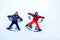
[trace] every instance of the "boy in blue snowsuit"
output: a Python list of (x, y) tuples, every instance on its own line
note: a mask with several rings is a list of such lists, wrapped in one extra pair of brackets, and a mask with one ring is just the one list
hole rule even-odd
[(11, 25), (6, 29), (10, 30), (11, 29), (13, 24), (16, 24), (18, 30), (20, 30), (18, 23), (18, 19), (20, 19), (20, 21), (24, 21), (23, 20), (18, 14), (18, 12), (14, 12), (16, 13), (13, 15), (7, 16), (9, 17), (7, 18), (12, 17), (12, 18), (11, 22), (12, 21)]

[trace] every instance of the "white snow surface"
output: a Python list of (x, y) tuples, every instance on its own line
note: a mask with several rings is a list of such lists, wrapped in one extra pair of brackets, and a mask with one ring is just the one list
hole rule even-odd
[[(0, 0), (0, 40), (60, 40), (60, 1), (59, 3), (60, 0)], [(40, 25), (40, 26), (42, 30), (41, 32), (34, 32), (30, 31), (26, 28), (25, 27), (26, 24), (30, 21), (32, 21), (28, 19), (28, 14), (29, 12), (34, 13), (37, 11), (39, 14), (40, 15), (45, 16), (45, 18), (43, 22), (38, 24)], [(17, 10), (19, 12), (19, 16), (21, 16), (23, 20), (23, 21), (19, 23), (19, 27), (22, 29), (19, 31), (14, 32), (12, 31), (6, 30), (7, 26), (8, 28), (11, 23), (11, 21), (8, 21), (10, 20), (6, 17), (9, 15), (13, 15)]]

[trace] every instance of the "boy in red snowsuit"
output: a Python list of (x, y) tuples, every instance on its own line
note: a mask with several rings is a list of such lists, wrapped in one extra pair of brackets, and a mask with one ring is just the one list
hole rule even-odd
[(41, 18), (45, 19), (44, 18), (46, 17), (40, 16), (39, 17), (38, 12), (35, 12), (35, 14), (29, 13), (27, 13), (33, 17), (33, 20), (26, 25), (26, 27), (32, 25), (34, 23), (35, 23), (37, 28), (38, 28), (38, 31), (41, 31), (40, 27), (38, 23), (38, 19)]

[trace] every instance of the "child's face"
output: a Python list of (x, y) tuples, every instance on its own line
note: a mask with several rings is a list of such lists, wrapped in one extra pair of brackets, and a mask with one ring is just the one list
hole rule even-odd
[(18, 12), (15, 12), (15, 15), (18, 15)]
[(38, 15), (38, 12), (35, 12), (35, 15)]

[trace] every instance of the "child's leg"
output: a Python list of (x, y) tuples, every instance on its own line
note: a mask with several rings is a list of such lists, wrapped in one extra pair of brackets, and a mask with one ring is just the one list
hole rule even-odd
[(33, 20), (27, 24), (29, 26), (33, 24), (35, 22)]
[(11, 25), (6, 29), (10, 29), (14, 23), (12, 21)]
[(17, 22), (15, 23), (19, 31), (20, 29), (18, 23)]
[(38, 22), (35, 22), (36, 26), (38, 29), (39, 30), (40, 30), (40, 26), (39, 26)]

